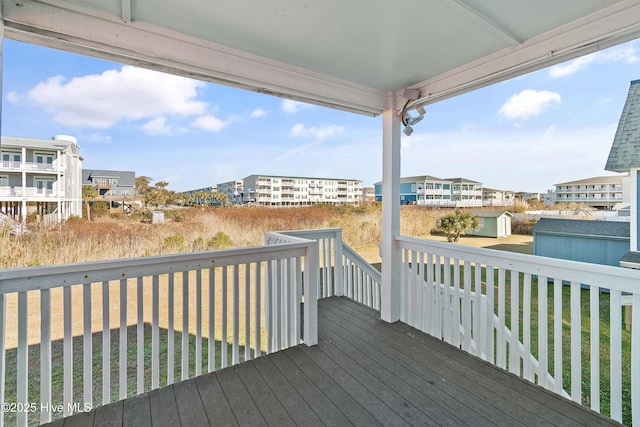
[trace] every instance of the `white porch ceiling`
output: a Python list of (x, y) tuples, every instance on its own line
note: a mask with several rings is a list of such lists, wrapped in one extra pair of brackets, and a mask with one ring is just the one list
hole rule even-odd
[(399, 109), (405, 101), (402, 95), (405, 88), (419, 88), (422, 98), (411, 105), (427, 104), (636, 38), (640, 36), (640, 0), (399, 0), (330, 0), (316, 1), (294, 0), (1, 0), (5, 37), (276, 95), (375, 116), (388, 108)]

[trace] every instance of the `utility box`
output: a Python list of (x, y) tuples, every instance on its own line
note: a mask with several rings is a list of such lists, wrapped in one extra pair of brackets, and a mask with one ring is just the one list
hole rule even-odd
[(160, 224), (164, 223), (164, 212), (160, 211), (152, 211), (151, 214), (151, 223), (154, 224)]

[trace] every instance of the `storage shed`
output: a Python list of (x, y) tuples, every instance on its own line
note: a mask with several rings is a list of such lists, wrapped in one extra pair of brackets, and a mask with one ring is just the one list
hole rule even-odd
[(586, 262), (605, 265), (619, 266), (622, 258), (630, 249), (630, 224), (626, 222), (541, 218), (533, 228), (534, 246), (534, 255)]
[(507, 211), (471, 211), (472, 214), (478, 217), (479, 226), (478, 230), (465, 233), (468, 235), (491, 237), (506, 237), (511, 235), (511, 219), (513, 215)]

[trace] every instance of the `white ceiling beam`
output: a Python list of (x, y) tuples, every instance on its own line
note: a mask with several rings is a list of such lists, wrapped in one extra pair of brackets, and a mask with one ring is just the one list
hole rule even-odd
[[(410, 87), (420, 90), (421, 98), (408, 104), (408, 109), (423, 105), (427, 105), (496, 83), (569, 60), (635, 39), (640, 37), (640, 2), (636, 0), (625, 0), (598, 12), (525, 41), (521, 45), (505, 49)], [(397, 91), (396, 102), (400, 106), (405, 100), (402, 96), (402, 91)]]
[(441, 4), (445, 5), (455, 12), (464, 16), (498, 37), (510, 45), (515, 46), (521, 44), (523, 40), (501, 25), (500, 25), (477, 10), (466, 4), (464, 0), (439, 0)]
[(127, 23), (131, 22), (132, 16), (131, 0), (122, 0), (121, 3), (121, 15), (123, 23)]
[(66, 2), (20, 1), (2, 0), (6, 37), (20, 41), (73, 52), (216, 83), (367, 115), (377, 115), (387, 108), (390, 96), (387, 92), (361, 86), (289, 65), (139, 22), (123, 23), (125, 15), (124, 7), (127, 0), (123, 0), (123, 17), (114, 16)]

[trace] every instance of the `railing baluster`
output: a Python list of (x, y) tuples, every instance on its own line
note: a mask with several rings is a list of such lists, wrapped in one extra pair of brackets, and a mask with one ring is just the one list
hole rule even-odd
[(570, 287), (571, 295), (570, 299), (571, 309), (571, 397), (576, 403), (581, 403), (582, 385), (582, 371), (581, 354), (582, 350), (581, 339), (581, 301), (580, 294), (581, 290), (580, 283), (572, 281)]
[[(6, 355), (5, 350), (6, 344), (6, 298), (4, 293), (0, 293), (0, 402), (5, 402), (6, 361)], [(0, 411), (0, 427), (4, 427), (4, 411)], [(50, 415), (48, 411), (46, 415), (42, 414), (41, 417), (44, 416), (48, 418), (44, 421), (50, 421)], [(41, 364), (44, 363), (41, 359)], [(45, 401), (50, 403), (50, 400)], [(49, 344), (48, 343), (50, 349), (50, 342)], [(41, 418), (41, 423), (43, 422)]]
[(282, 349), (282, 344), (283, 302), (283, 266), (284, 260), (276, 261), (276, 278), (274, 286), (275, 286), (274, 309), (275, 323), (274, 327), (275, 335), (275, 351), (278, 351)]
[(462, 348), (468, 352), (472, 352), (472, 339), (471, 316), (471, 290), (472, 286), (471, 261), (463, 261), (463, 279), (464, 287), (463, 291), (464, 293), (462, 318), (464, 335)]
[[(90, 282), (83, 284), (83, 349), (83, 401), (86, 403), (93, 403), (93, 375), (92, 371), (93, 355), (92, 324), (92, 309), (91, 286)], [(47, 359), (50, 364), (50, 358)]]
[(215, 285), (215, 280), (216, 268), (209, 268), (209, 305), (208, 346), (208, 372), (216, 371), (216, 366), (215, 359), (216, 355), (215, 334), (215, 313), (216, 309), (215, 302), (215, 294), (216, 290)]
[(548, 388), (548, 319), (548, 281), (546, 276), (539, 276), (538, 279), (538, 361), (539, 365), (538, 384), (543, 387)]
[(408, 322), (411, 326), (418, 327), (420, 321), (417, 314), (422, 311), (423, 307), (418, 307), (422, 302), (421, 293), (418, 288), (419, 268), (417, 260), (417, 251), (411, 251), (411, 280), (409, 281), (408, 298), (408, 305), (409, 313)]
[(531, 274), (525, 272), (524, 276), (522, 310), (523, 308), (523, 347), (524, 351), (522, 356), (523, 362), (523, 377), (533, 382), (533, 375), (531, 367)]
[(127, 285), (128, 287), (127, 279), (120, 279), (120, 299), (119, 303), (120, 309), (120, 320), (119, 343), (119, 398), (124, 400), (127, 396), (127, 327)]
[(515, 270), (511, 270), (510, 281), (511, 296), (510, 319), (511, 317), (510, 329), (509, 356), (509, 371), (517, 375), (520, 375), (519, 328), (519, 308), (520, 304), (519, 299), (519, 272)]
[(184, 380), (189, 378), (189, 286), (189, 271), (183, 271), (182, 274), (182, 338), (181, 379)]
[(423, 329), (428, 330), (431, 335), (436, 335), (436, 315), (439, 310), (434, 293), (433, 268), (432, 254), (428, 253), (420, 252), (418, 261), (421, 266), (421, 273), (419, 283), (419, 287), (421, 291), (422, 295), (420, 302), (422, 306), (420, 324)]
[(255, 283), (255, 293), (254, 304), (255, 308), (254, 310), (255, 326), (254, 330), (255, 336), (254, 343), (255, 341), (255, 348), (254, 353), (255, 357), (259, 357), (261, 354), (261, 331), (262, 327), (261, 320), (261, 301), (262, 297), (261, 292), (261, 278), (262, 262), (256, 262), (254, 267)]
[(591, 409), (600, 413), (600, 324), (599, 298), (600, 290), (598, 286), (591, 286), (590, 291), (590, 374)]
[(239, 270), (238, 265), (234, 265), (233, 268), (233, 328), (232, 351), (232, 364), (236, 365), (235, 364), (239, 363), (239, 323), (240, 319), (239, 310)]
[(611, 290), (610, 293), (610, 394), (611, 398), (610, 407), (611, 412), (610, 417), (617, 421), (622, 422), (622, 319), (621, 292), (616, 290)]
[(152, 353), (151, 357), (152, 361), (151, 366), (151, 377), (152, 389), (156, 389), (159, 388), (159, 379), (160, 375), (159, 360), (159, 276), (157, 275), (153, 275), (152, 286)]
[(505, 289), (506, 283), (506, 273), (504, 268), (498, 268), (498, 324), (496, 350), (496, 364), (501, 368), (506, 369), (506, 341), (505, 337), (506, 319), (506, 293)]
[(452, 324), (451, 313), (451, 284), (450, 280), (451, 264), (451, 259), (445, 255), (443, 266), (443, 298), (444, 298), (442, 311), (443, 321), (443, 325), (442, 329), (443, 333), (443, 339), (448, 343), (452, 344), (452, 329), (451, 322)]
[(251, 335), (250, 319), (251, 305), (250, 301), (251, 289), (251, 264), (246, 262), (245, 267), (245, 302), (244, 306), (245, 314), (245, 337), (244, 360), (247, 361), (251, 359), (250, 339)]
[(173, 384), (175, 380), (175, 274), (171, 271), (168, 276), (167, 294), (168, 304), (167, 350), (167, 384)]
[(227, 349), (228, 345), (228, 332), (227, 327), (228, 319), (227, 314), (228, 316), (228, 291), (228, 267), (224, 266), (226, 267), (222, 267), (222, 320), (221, 355), (221, 368), (225, 368), (227, 365), (228, 357), (228, 353)]
[(460, 341), (461, 337), (460, 335), (461, 319), (460, 310), (461, 312), (460, 301), (460, 268), (462, 267), (459, 259), (454, 259), (454, 286), (452, 302), (453, 302), (453, 320), (452, 325), (454, 329), (453, 332), (453, 345), (460, 348)]
[(486, 275), (486, 345), (485, 343), (486, 351), (486, 360), (491, 363), (495, 363), (494, 339), (495, 333), (494, 331), (495, 305), (494, 297), (495, 299), (495, 271), (493, 266), (486, 265), (485, 271)]
[(560, 394), (563, 390), (563, 374), (562, 370), (563, 360), (562, 343), (563, 339), (562, 332), (562, 325), (563, 321), (562, 316), (562, 280), (554, 277), (554, 371), (555, 391)]
[[(27, 291), (18, 292), (18, 345), (16, 359), (16, 373), (17, 377), (16, 392), (16, 403), (21, 404), (28, 404), (28, 344), (27, 332), (28, 310)], [(64, 312), (65, 316), (64, 355), (65, 376), (64, 379), (64, 391), (65, 411), (67, 411), (66, 402), (70, 400), (69, 383), (66, 369), (72, 365), (67, 359), (71, 360), (72, 354), (68, 347), (68, 341), (67, 326), (70, 330), (71, 324), (67, 320), (70, 309), (67, 305), (67, 286), (65, 290)], [(28, 411), (22, 410), (16, 413), (17, 426), (27, 426), (28, 420)]]
[(63, 377), (63, 414), (65, 417), (71, 415), (71, 404), (73, 401), (73, 351), (72, 318), (72, 301), (71, 286), (63, 286), (64, 335), (63, 340), (63, 368), (64, 372)]
[[(434, 332), (434, 336), (442, 339), (442, 312), (444, 297), (441, 288), (441, 268), (442, 258), (439, 254), (433, 256), (429, 254), (427, 259), (428, 261), (428, 275), (427, 279), (429, 292), (433, 295), (433, 304), (431, 309), (432, 313), (430, 318), (433, 323), (432, 331)], [(430, 272), (432, 276), (428, 276)]]
[(202, 303), (202, 270), (198, 269), (196, 272), (196, 335), (195, 362), (195, 375), (198, 376), (202, 374)]
[(298, 345), (301, 341), (301, 334), (302, 320), (301, 312), (303, 292), (303, 284), (302, 261), (302, 257), (295, 257), (295, 266), (294, 270), (295, 278), (293, 309), (293, 315), (294, 319), (293, 326), (291, 329), (293, 336), (293, 345)]
[(137, 292), (136, 296), (137, 300), (137, 321), (136, 325), (137, 329), (137, 361), (136, 365), (137, 373), (137, 382), (136, 393), (141, 395), (144, 391), (144, 316), (144, 286), (143, 288), (144, 281), (143, 277), (137, 277)]
[(266, 273), (265, 305), (265, 320), (267, 335), (267, 354), (274, 352), (273, 314), (273, 265), (274, 261), (267, 261), (265, 264)]
[(482, 272), (482, 266), (477, 260), (474, 264), (474, 289), (475, 295), (473, 309), (473, 323), (472, 328), (473, 334), (473, 338), (475, 345), (475, 352), (474, 354), (481, 358), (484, 353), (484, 329), (481, 324), (481, 318), (482, 306), (481, 302), (482, 290), (482, 280), (481, 276)]
[(110, 350), (110, 323), (109, 318), (110, 314), (109, 289), (109, 281), (102, 281), (102, 312), (103, 316), (102, 335), (102, 342), (103, 346), (102, 350), (102, 401), (103, 405), (110, 403), (111, 383), (111, 378), (110, 361), (111, 357)]
[[(51, 421), (51, 409), (49, 405), (52, 404), (51, 377), (51, 306), (50, 289), (43, 289), (40, 293), (40, 313), (41, 331), (40, 354), (40, 402), (45, 404), (41, 411), (40, 420), (41, 424), (46, 423)], [(4, 295), (0, 295), (0, 322), (2, 325), (0, 327), (0, 389), (4, 381), (4, 336), (5, 320), (3, 311), (4, 307)], [(4, 394), (0, 391), (0, 401), (4, 402)], [(2, 425), (1, 414), (0, 415), (0, 426)]]

